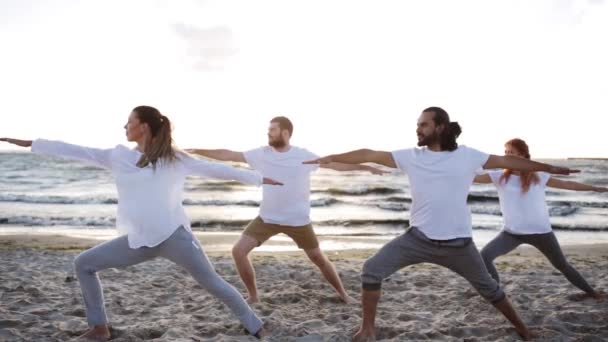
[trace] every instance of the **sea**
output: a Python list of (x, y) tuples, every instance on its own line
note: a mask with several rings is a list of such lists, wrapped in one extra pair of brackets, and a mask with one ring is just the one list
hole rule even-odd
[[(0, 235), (34, 232), (54, 232), (79, 237), (108, 238), (114, 235), (117, 195), (113, 179), (109, 171), (81, 162), (37, 155), (29, 152), (0, 152)], [(313, 173), (311, 180), (311, 216), (316, 233), (322, 240), (322, 248), (336, 249), (361, 248), (376, 248), (403, 232), (409, 225), (409, 213), (411, 198), (407, 175), (396, 170), (381, 176), (363, 172), (343, 172), (321, 169)], [(236, 182), (191, 176), (186, 182), (183, 203), (194, 230), (215, 233), (239, 234), (257, 214), (261, 198), (261, 189)], [(546, 196), (553, 228), (561, 244), (579, 244), (608, 243), (608, 193), (581, 192), (547, 188)], [(472, 185), (468, 199), (472, 215), (474, 238), (478, 246), (482, 246), (499, 233), (502, 223), (501, 213), (495, 188), (491, 185)], [(582, 159), (543, 160), (544, 161), (581, 170), (581, 173), (562, 177), (566, 179), (601, 186), (608, 186), (608, 160)], [(232, 164), (246, 169), (244, 164)]]

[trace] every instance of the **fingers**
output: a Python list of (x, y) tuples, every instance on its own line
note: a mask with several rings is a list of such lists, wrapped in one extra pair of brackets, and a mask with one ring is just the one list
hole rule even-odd
[(327, 157), (324, 157), (312, 160), (302, 162), (304, 163), (302, 164), (328, 164), (332, 162), (332, 161), (330, 156), (325, 156)]
[(563, 167), (553, 166), (551, 170), (550, 169), (550, 173), (556, 174), (567, 175), (575, 173), (580, 173), (581, 171), (577, 169), (572, 169), (565, 167)]
[(277, 185), (281, 186), (284, 184), (273, 179), (264, 177), (263, 180), (263, 184), (273, 185)]

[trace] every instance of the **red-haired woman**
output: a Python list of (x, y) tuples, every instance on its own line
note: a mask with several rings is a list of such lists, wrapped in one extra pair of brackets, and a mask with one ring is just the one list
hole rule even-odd
[[(608, 188), (588, 185), (572, 181), (559, 180), (544, 172), (520, 172), (506, 169), (489, 172), (475, 177), (475, 183), (493, 183), (497, 188), (503, 219), (503, 229), (499, 235), (491, 241), (482, 249), (481, 254), (488, 271), (498, 283), (499, 276), (493, 263), (494, 259), (511, 251), (521, 244), (528, 244), (533, 246), (543, 253), (552, 264), (558, 270), (574, 285), (585, 292), (585, 296), (589, 296), (598, 299), (604, 298), (606, 294), (595, 291), (578, 272), (568, 263), (552, 230), (545, 198), (545, 187), (581, 191), (607, 192)], [(505, 145), (505, 154), (530, 159), (529, 149), (525, 141), (516, 138), (508, 141)]]

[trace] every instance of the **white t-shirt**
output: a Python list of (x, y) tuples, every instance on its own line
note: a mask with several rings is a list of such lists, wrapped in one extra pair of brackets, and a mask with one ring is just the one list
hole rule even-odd
[(498, 193), (503, 219), (503, 229), (508, 232), (514, 234), (542, 234), (551, 232), (552, 228), (550, 222), (548, 209), (545, 197), (545, 191), (546, 185), (551, 176), (547, 173), (543, 172), (537, 172), (539, 183), (531, 183), (529, 190), (525, 193), (522, 192), (520, 176), (512, 174), (507, 182), (500, 182), (500, 178), (504, 171), (490, 171), (488, 174), (495, 185)]
[(190, 232), (190, 223), (182, 206), (184, 181), (189, 174), (238, 181), (249, 184), (260, 185), (263, 177), (257, 172), (239, 169), (225, 165), (196, 159), (185, 153), (178, 152), (178, 160), (174, 163), (165, 165), (158, 163), (155, 171), (150, 164), (142, 169), (135, 165), (141, 156), (140, 152), (122, 145), (109, 149), (100, 149), (84, 147), (61, 142), (38, 139), (33, 142), (32, 147), (33, 152), (85, 161), (111, 170), (117, 186), (118, 202), (116, 226), (119, 232), (128, 235), (129, 246), (134, 249), (144, 246), (153, 247), (163, 242), (181, 225)]
[(462, 145), (454, 151), (448, 151), (434, 152), (425, 147), (400, 150), (391, 153), (398, 168), (406, 172), (409, 178), (412, 201), (410, 212), (410, 225), (416, 227), (430, 239), (443, 240), (472, 237), (471, 213), (467, 203), (469, 190), (478, 169), (482, 167), (488, 159), (490, 155)]
[(319, 165), (314, 164), (308, 165), (301, 162), (319, 158), (317, 155), (303, 148), (292, 146), (285, 152), (279, 152), (269, 145), (244, 152), (245, 159), (251, 167), (267, 177), (271, 178), (284, 184), (283, 186), (263, 186), (263, 197), (260, 207), (259, 215), (264, 222), (289, 226), (302, 226), (310, 223), (310, 173), (318, 169)]

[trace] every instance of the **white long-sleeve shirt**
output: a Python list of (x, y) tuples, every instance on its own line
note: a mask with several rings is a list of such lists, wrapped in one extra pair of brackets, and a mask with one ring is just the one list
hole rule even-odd
[(32, 152), (85, 161), (110, 170), (116, 182), (118, 197), (118, 204), (116, 225), (119, 232), (128, 235), (129, 246), (135, 249), (143, 246), (152, 247), (164, 242), (180, 226), (184, 226), (187, 230), (191, 230), (189, 220), (182, 205), (184, 184), (187, 175), (196, 175), (238, 181), (259, 186), (262, 182), (262, 177), (258, 172), (238, 169), (230, 166), (196, 159), (185, 153), (178, 153), (178, 160), (170, 164), (157, 163), (155, 171), (150, 165), (141, 169), (135, 165), (142, 155), (139, 151), (120, 145), (110, 149), (89, 148), (57, 141), (38, 139), (32, 142)]

